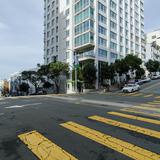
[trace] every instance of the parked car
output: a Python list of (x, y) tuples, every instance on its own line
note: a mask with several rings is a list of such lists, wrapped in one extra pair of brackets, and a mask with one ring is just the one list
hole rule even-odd
[(153, 80), (160, 79), (160, 75), (154, 75), (150, 78)]
[(147, 78), (149, 77), (142, 79), (141, 82), (143, 83), (147, 83), (151, 81), (151, 78)]
[(143, 83), (144, 82), (140, 79), (136, 79), (138, 80), (135, 80), (135, 84), (142, 85)]
[(140, 86), (139, 85), (135, 83), (136, 84), (127, 84), (127, 85), (123, 87), (122, 92), (127, 93), (136, 92), (134, 91), (139, 91), (140, 90)]

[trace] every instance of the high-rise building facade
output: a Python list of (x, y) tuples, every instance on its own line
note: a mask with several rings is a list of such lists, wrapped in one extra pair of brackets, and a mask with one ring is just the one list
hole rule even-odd
[[(111, 63), (118, 59), (124, 58), (128, 54), (133, 54), (139, 56), (143, 61), (145, 58), (145, 49), (144, 22), (144, 0), (45, 0), (45, 25), (44, 38), (45, 36), (44, 45), (45, 45), (44, 50), (45, 54), (44, 55), (45, 63), (49, 63), (57, 58), (59, 60), (68, 62), (72, 67), (74, 60), (74, 53), (78, 54), (78, 60), (81, 62), (89, 59), (94, 60), (97, 70), (100, 66), (101, 62), (107, 62)], [(99, 74), (97, 71), (97, 76)]]

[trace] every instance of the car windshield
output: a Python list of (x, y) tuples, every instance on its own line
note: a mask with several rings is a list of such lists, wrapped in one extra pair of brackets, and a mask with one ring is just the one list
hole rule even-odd
[(132, 87), (136, 85), (130, 84), (129, 84), (125, 87)]

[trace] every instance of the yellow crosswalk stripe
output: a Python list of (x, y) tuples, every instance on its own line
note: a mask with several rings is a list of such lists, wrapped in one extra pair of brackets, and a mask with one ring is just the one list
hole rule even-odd
[(160, 121), (152, 119), (142, 117), (131, 115), (126, 114), (118, 112), (106, 112), (109, 114), (122, 117), (135, 120), (146, 122), (158, 125), (160, 125)]
[(131, 96), (139, 93), (137, 92), (132, 92), (134, 93), (129, 93), (126, 95)]
[(155, 107), (155, 105), (147, 104), (140, 104), (140, 106), (142, 106), (147, 107), (145, 106), (150, 107)]
[(160, 138), (160, 132), (145, 128), (134, 125), (133, 125), (126, 123), (121, 122), (106, 118), (99, 116), (92, 116), (88, 118), (94, 120), (105, 123), (106, 124), (119, 127), (125, 129), (132, 131), (136, 131), (135, 132), (143, 134), (149, 136), (157, 138)]
[(31, 151), (41, 160), (78, 160), (70, 154), (65, 151), (61, 148), (49, 140), (39, 133), (35, 131), (33, 131), (31, 132), (19, 135), (18, 137), (20, 138), (22, 142), (24, 142)]
[(160, 99), (160, 96), (158, 96), (154, 98), (159, 99)]
[(144, 98), (148, 98), (154, 96), (153, 94), (148, 94), (150, 95), (145, 95)]
[[(121, 109), (121, 111), (124, 111), (129, 113), (133, 113), (140, 114), (148, 116), (160, 118), (160, 114), (158, 114), (146, 113), (141, 110), (130, 108), (124, 108), (126, 109)], [(144, 109), (144, 111), (145, 111), (145, 110)]]
[(144, 94), (140, 93), (138, 93), (136, 94), (131, 96), (137, 97), (135, 96), (142, 96)]
[(89, 128), (78, 124), (73, 122), (68, 122), (60, 125), (78, 134), (96, 142), (114, 150), (123, 154), (133, 159), (138, 160), (156, 160), (160, 159), (160, 155), (157, 154), (142, 148), (134, 145), (132, 144), (121, 140), (113, 137), (111, 136)]
[(125, 96), (131, 96), (137, 94), (139, 92), (133, 92), (131, 93), (121, 93), (118, 95)]
[(160, 104), (160, 100), (156, 100), (154, 101), (152, 102), (159, 102)]
[(153, 111), (160, 112), (160, 108), (151, 108), (143, 106), (134, 106), (134, 108), (136, 108), (146, 110)]
[(121, 96), (125, 96), (127, 94), (123, 93), (119, 93), (118, 95)]

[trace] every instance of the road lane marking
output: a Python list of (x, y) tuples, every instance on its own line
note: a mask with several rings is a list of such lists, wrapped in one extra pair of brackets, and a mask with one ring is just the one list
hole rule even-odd
[(102, 133), (93, 129), (91, 129), (87, 127), (83, 126), (73, 122), (69, 122), (61, 124), (61, 126), (74, 132), (89, 139), (105, 146), (123, 154), (133, 159), (140, 160), (156, 160), (160, 159), (160, 155), (157, 154), (142, 148), (134, 145), (132, 144), (121, 140), (113, 137), (109, 135), (105, 134)]
[(160, 108), (151, 108), (147, 107), (143, 106), (145, 107), (139, 106), (134, 106), (134, 108), (136, 108), (146, 110), (153, 111), (160, 112)]
[(155, 100), (152, 102), (159, 102), (160, 104), (160, 100)]
[[(140, 114), (153, 117), (157, 117), (160, 118), (160, 114), (158, 114), (146, 113), (141, 110), (135, 109), (127, 108), (125, 109), (121, 109), (121, 111), (130, 112), (128, 113), (133, 113)], [(144, 109), (144, 111), (145, 111), (145, 110)]]
[(155, 95), (153, 94), (148, 94), (150, 95), (145, 95), (144, 98), (154, 97), (153, 96)]
[(16, 105), (14, 106), (4, 107), (7, 109), (19, 108), (23, 108), (23, 106)]
[(23, 108), (29, 106), (34, 106), (42, 104), (43, 103), (34, 103), (32, 104), (27, 104), (23, 105), (19, 105), (4, 107), (7, 109), (12, 109), (19, 108)]
[(155, 87), (159, 87), (160, 83), (155, 83), (157, 84), (154, 84), (144, 89), (143, 90), (143, 91), (151, 89)]
[(142, 96), (144, 94), (140, 93), (136, 93), (138, 94), (132, 95), (134, 97), (138, 96)]
[(138, 92), (134, 92), (130, 93), (121, 93), (118, 95), (125, 96), (132, 96), (136, 94), (138, 94)]
[(145, 106), (150, 107), (155, 107), (155, 105), (147, 104), (140, 104), (140, 106), (142, 106), (147, 107)]
[(148, 104), (155, 105), (159, 105), (160, 103), (160, 102), (148, 102)]
[(158, 96), (154, 98), (159, 99), (160, 99), (160, 96)]
[(92, 116), (87, 118), (104, 123), (110, 125), (125, 129), (139, 133), (149, 136), (160, 139), (160, 132), (145, 128), (134, 125), (133, 125), (126, 123), (121, 122), (114, 120), (106, 118), (99, 116)]
[(152, 119), (142, 117), (131, 115), (126, 114), (117, 112), (107, 112), (107, 114), (118, 116), (130, 119), (141, 121), (150, 123), (158, 125), (160, 125), (160, 121)]
[(78, 160), (78, 159), (74, 157), (70, 154), (55, 144), (36, 131), (33, 131), (31, 132), (19, 135), (18, 136), (23, 143), (26, 144), (29, 149), (41, 160)]
[(138, 93), (139, 92), (132, 92), (134, 93), (129, 93), (123, 95), (125, 96), (132, 96)]

